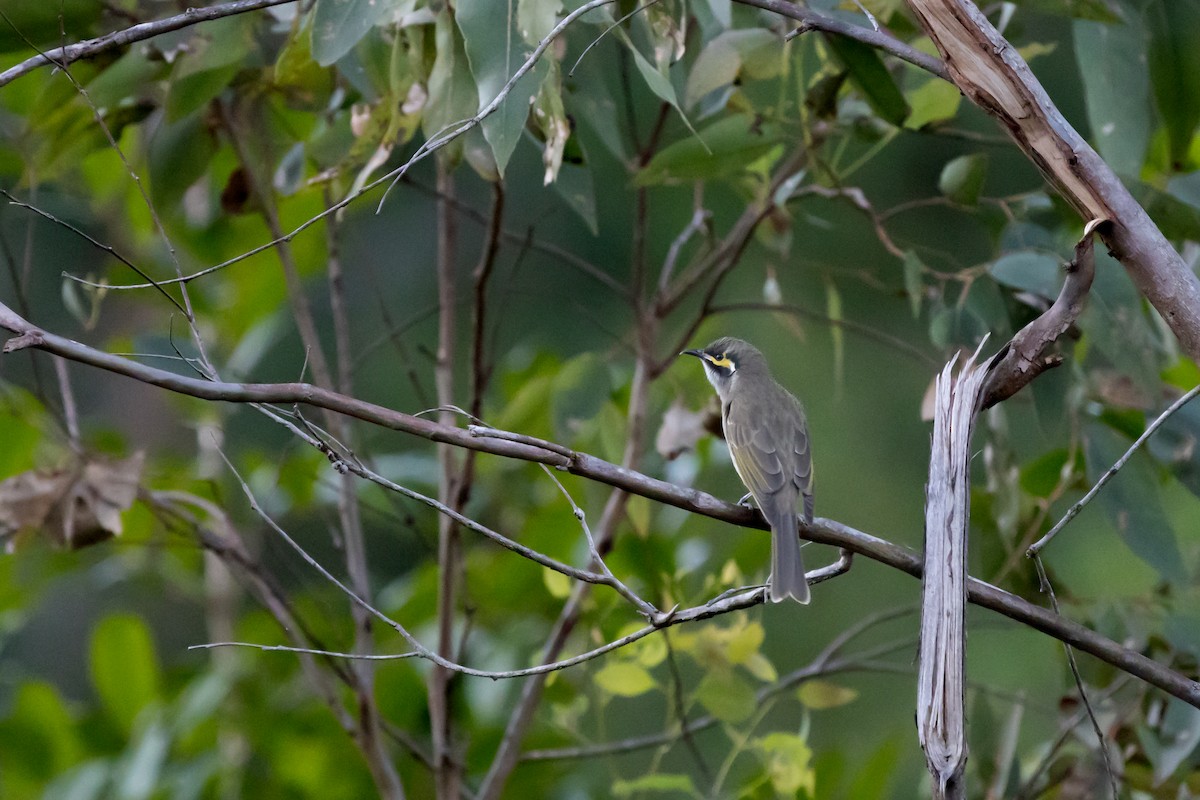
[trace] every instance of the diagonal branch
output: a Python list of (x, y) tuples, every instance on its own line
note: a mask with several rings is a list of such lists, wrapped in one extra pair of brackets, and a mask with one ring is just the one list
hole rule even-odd
[(1076, 245), (1073, 259), (1065, 265), (1066, 279), (1058, 297), (1049, 309), (1018, 332), (1008, 344), (1003, 356), (995, 365), (984, 389), (981, 408), (988, 408), (1012, 396), (1043, 372), (1062, 363), (1062, 357), (1058, 355), (1044, 355), (1046, 349), (1072, 326), (1082, 312), (1094, 277), (1093, 231), (1110, 225), (1107, 221), (1092, 220), (1085, 228), (1084, 235)]
[[(561, 445), (542, 447), (531, 436), (518, 441), (473, 435), (470, 431), (446, 426), (306, 384), (246, 384), (206, 381), (176, 374), (104, 352), (39, 329), (0, 302), (0, 327), (17, 335), (2, 348), (5, 353), (31, 347), (182, 394), (208, 400), (245, 403), (300, 403), (341, 413), (383, 427), (438, 442), (522, 460), (552, 465), (583, 477), (692, 512), (740, 526), (763, 529), (767, 527), (758, 512), (724, 502), (704, 492), (663, 481), (574, 450), (565, 455)], [(1083, 626), (982, 581), (970, 577), (967, 582), (968, 600), (1072, 645), (1200, 709), (1200, 683)], [(819, 519), (803, 528), (804, 538), (814, 542), (840, 547), (919, 578), (923, 570), (919, 556), (906, 548), (832, 520)]]
[(52, 64), (58, 67), (114, 49), (203, 22), (293, 2), (296, 0), (237, 0), (233, 2), (202, 8), (189, 8), (183, 13), (175, 16), (140, 24), (96, 38), (48, 50), (30, 58), (0, 73), (0, 87), (43, 66)]

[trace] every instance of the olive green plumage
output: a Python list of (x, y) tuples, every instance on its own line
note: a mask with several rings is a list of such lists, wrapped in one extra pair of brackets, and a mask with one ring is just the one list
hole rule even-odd
[(801, 402), (772, 378), (762, 353), (747, 342), (725, 336), (701, 350), (687, 350), (684, 354), (699, 357), (721, 401), (723, 431), (737, 472), (772, 530), (772, 567), (768, 596), (775, 603), (790, 596), (802, 604), (810, 600), (798, 539), (797, 506), (802, 497), (805, 521), (811, 522), (813, 513), (813, 473), (806, 419)]

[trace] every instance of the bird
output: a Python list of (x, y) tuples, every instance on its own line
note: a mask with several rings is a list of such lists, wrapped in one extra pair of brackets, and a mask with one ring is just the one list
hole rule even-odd
[(747, 341), (724, 336), (702, 349), (688, 349), (679, 354), (698, 357), (720, 400), (722, 427), (734, 467), (772, 531), (771, 573), (767, 594), (772, 603), (791, 598), (805, 605), (811, 600), (798, 540), (797, 507), (802, 498), (804, 519), (809, 524), (813, 518), (813, 467), (805, 412), (799, 400), (772, 377), (763, 354)]

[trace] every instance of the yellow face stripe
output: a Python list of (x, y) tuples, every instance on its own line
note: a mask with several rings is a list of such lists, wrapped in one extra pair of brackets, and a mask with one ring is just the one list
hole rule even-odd
[(715, 366), (732, 370), (735, 368), (733, 362), (724, 354), (718, 358), (705, 353), (704, 355), (705, 359)]

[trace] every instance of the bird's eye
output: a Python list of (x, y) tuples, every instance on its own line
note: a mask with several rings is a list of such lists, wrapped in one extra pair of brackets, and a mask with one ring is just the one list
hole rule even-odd
[(727, 353), (723, 352), (720, 356), (718, 360), (723, 361), (727, 360)]

